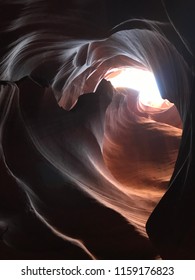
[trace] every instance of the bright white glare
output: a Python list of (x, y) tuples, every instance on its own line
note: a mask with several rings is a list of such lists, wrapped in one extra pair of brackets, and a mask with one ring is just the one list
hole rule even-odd
[(115, 88), (124, 87), (133, 89), (139, 92), (139, 99), (142, 103), (142, 104), (153, 107), (160, 107), (163, 103), (165, 100), (162, 99), (159, 90), (154, 76), (152, 72), (136, 68), (126, 68), (122, 69), (118, 69), (117, 73), (120, 73), (115, 75), (114, 76), (114, 72), (107, 76), (107, 80), (110, 81)]

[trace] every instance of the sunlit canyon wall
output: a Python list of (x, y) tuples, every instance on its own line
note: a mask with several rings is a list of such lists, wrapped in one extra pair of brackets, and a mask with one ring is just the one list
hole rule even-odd
[[(162, 219), (162, 208), (158, 211), (158, 205), (172, 210), (167, 190), (177, 182), (177, 176), (190, 163), (183, 155), (190, 143), (190, 127), (187, 123), (192, 118), (190, 114), (190, 98), (192, 83), (192, 74), (189, 55), (183, 42), (170, 23), (162, 5), (156, 10), (157, 16), (153, 18), (149, 12), (139, 12), (133, 0), (129, 16), (124, 6), (124, 17), (114, 18), (117, 14), (117, 3), (113, 2), (113, 8), (109, 1), (82, 1), (60, 1), (59, 5), (51, 1), (1, 1), (2, 24), (1, 29), (2, 42), (0, 72), (1, 76), (0, 99), (0, 168), (1, 176), (0, 201), (1, 259), (35, 258), (70, 259), (142, 259), (169, 258), (191, 258), (194, 253), (186, 253), (188, 245), (182, 247), (184, 251), (178, 253), (173, 250), (179, 247), (178, 243), (171, 248), (170, 241), (166, 236), (166, 218)], [(139, 92), (125, 88), (114, 88), (107, 79), (112, 70), (123, 67), (135, 67), (153, 72), (163, 99), (167, 100), (160, 107), (142, 103), (139, 98)], [(156, 237), (162, 226), (164, 230), (162, 244)], [(165, 192), (169, 202), (158, 204)], [(186, 183), (179, 177), (182, 187)], [(184, 139), (181, 143), (182, 130)]]

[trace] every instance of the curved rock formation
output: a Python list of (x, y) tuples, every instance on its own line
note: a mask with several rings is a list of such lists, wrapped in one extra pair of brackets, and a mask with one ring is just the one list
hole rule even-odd
[[(128, 15), (125, 4), (122, 9), (124, 17), (115, 18), (119, 5), (117, 1), (95, 1), (91, 4), (87, 1), (61, 1), (58, 6), (52, 1), (17, 1), (1, 1), (1, 11), (9, 11), (8, 15), (3, 17), (1, 32), (3, 40), (1, 53), (0, 74), (1, 79), (0, 88), (0, 166), (1, 178), (0, 197), (1, 217), (0, 221), (1, 243), (1, 259), (7, 258), (104, 259), (154, 259), (159, 255), (163, 258), (193, 258), (194, 254), (189, 248), (187, 225), (191, 224), (193, 209), (192, 205), (193, 191), (189, 186), (193, 181), (193, 161), (191, 155), (193, 131), (192, 126), (193, 120), (191, 95), (193, 74), (190, 54), (184, 42), (170, 23), (163, 6), (158, 6), (151, 0), (157, 12), (156, 18), (142, 5), (140, 10), (136, 3), (131, 2), (132, 11)], [(154, 107), (141, 102), (138, 91), (125, 88), (114, 89), (110, 82), (106, 80), (112, 72), (121, 67), (132, 67), (153, 71), (162, 97), (173, 104), (169, 106)], [(96, 15), (97, 10), (102, 13), (102, 18)], [(145, 16), (146, 20), (133, 18)]]

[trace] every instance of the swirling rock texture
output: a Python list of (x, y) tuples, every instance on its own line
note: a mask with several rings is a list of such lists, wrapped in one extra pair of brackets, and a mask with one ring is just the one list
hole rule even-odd
[[(166, 259), (190, 259), (195, 257), (194, 231), (193, 150), (193, 100), (192, 96), (193, 80), (193, 43), (185, 26), (178, 24), (178, 15), (182, 9), (178, 4), (178, 13), (173, 13), (174, 4), (158, 1), (127, 1), (51, 1), (31, 0), (5, 1), (1, 0), (1, 17), (0, 108), (0, 172), (1, 176), (0, 197), (0, 230), (1, 234), (0, 259), (154, 259), (160, 257)], [(133, 67), (154, 72), (162, 97), (166, 100), (158, 107), (142, 103), (136, 90), (123, 88), (114, 89), (107, 77), (121, 67)]]

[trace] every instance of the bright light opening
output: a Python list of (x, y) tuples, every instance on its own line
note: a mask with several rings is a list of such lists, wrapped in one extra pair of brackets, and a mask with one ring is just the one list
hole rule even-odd
[(107, 77), (106, 79), (112, 83), (113, 87), (117, 88), (124, 87), (128, 88), (133, 89), (139, 92), (139, 99), (141, 103), (147, 106), (155, 107), (162, 107), (165, 102), (168, 103), (168, 101), (163, 99), (162, 98), (159, 91), (155, 78), (152, 72), (136, 68), (125, 68), (123, 69), (117, 69), (109, 73), (107, 73)]

